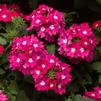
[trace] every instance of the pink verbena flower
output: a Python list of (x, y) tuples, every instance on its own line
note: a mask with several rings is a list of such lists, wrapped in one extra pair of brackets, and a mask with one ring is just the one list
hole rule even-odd
[(93, 23), (93, 28), (96, 29), (100, 27), (101, 27), (101, 21), (100, 20)]
[(3, 54), (4, 50), (5, 50), (3, 46), (0, 46), (0, 54)]
[[(15, 6), (15, 7), (13, 6), (15, 5), (11, 6), (9, 6), (9, 7), (5, 5), (1, 4), (0, 5), (0, 21), (7, 22), (11, 22), (13, 18), (19, 17), (19, 16), (24, 18), (24, 15), (20, 12), (21, 11), (17, 9), (19, 8)], [(11, 7), (13, 7), (15, 8), (13, 8)]]
[(94, 87), (94, 90), (90, 92), (88, 90), (85, 94), (85, 96), (93, 99), (97, 101), (101, 101), (101, 87)]
[(26, 16), (26, 20), (30, 20), (31, 22), (30, 26), (26, 29), (28, 30), (32, 30), (33, 29), (37, 31), (39, 37), (41, 38), (45, 38), (45, 40), (49, 42), (53, 42), (54, 41), (54, 37), (62, 31), (64, 30), (65, 25), (64, 21), (64, 17), (63, 13), (59, 12), (60, 11), (55, 10), (52, 8), (45, 5), (40, 5), (37, 9), (32, 12), (29, 16)]
[(9, 101), (7, 96), (4, 94), (2, 90), (0, 90), (0, 101)]
[(9, 22), (11, 22), (11, 14), (8, 9), (3, 10), (0, 14), (0, 21)]
[(0, 13), (4, 11), (2, 10), (7, 10), (7, 8), (6, 4), (2, 5), (4, 4), (0, 4)]
[(76, 25), (76, 24), (72, 26), (68, 29), (66, 31), (62, 32), (58, 40), (59, 50), (58, 48), (59, 54), (63, 54), (64, 56), (68, 56), (70, 60), (74, 63), (77, 63), (81, 61), (81, 60), (85, 60), (89, 62), (93, 59), (94, 55), (94, 53), (95, 47), (97, 43), (96, 38), (88, 24), (89, 23), (82, 23), (84, 24)]
[(9, 54), (10, 69), (13, 70), (17, 70), (21, 71), (24, 75), (29, 75), (30, 73), (30, 69), (35, 67), (36, 63), (36, 61), (40, 59), (42, 56), (43, 58), (46, 53), (47, 55), (47, 52), (45, 51), (43, 43), (37, 39), (34, 35), (30, 35), (32, 36), (25, 36), (18, 38), (20, 37), (15, 37), (17, 38), (13, 39), (11, 51)]
[(35, 88), (40, 91), (44, 91), (53, 90), (54, 92), (62, 95), (63, 94), (66, 92), (66, 85), (71, 81), (71, 77), (72, 77), (70, 74), (71, 69), (70, 66), (70, 65), (63, 63), (61, 61), (60, 62), (58, 58), (53, 55), (48, 55), (44, 58), (41, 58), (37, 63), (36, 67), (31, 70), (32, 77), (34, 78), (35, 82)]

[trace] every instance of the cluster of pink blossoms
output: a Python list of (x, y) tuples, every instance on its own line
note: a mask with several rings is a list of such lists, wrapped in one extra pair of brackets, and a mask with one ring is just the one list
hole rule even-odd
[(0, 21), (7, 22), (11, 22), (13, 18), (20, 17), (18, 16), (24, 17), (24, 16), (20, 11), (19, 7), (16, 5), (5, 6), (7, 5), (5, 4), (0, 4)]
[(93, 59), (94, 55), (94, 53), (95, 47), (97, 43), (96, 38), (88, 24), (89, 23), (83, 23), (79, 25), (75, 24), (65, 31), (61, 33), (59, 38), (58, 40), (59, 50), (58, 48), (59, 53), (65, 55), (63, 56), (68, 56), (70, 60), (74, 63), (77, 63), (81, 61), (81, 60), (85, 60), (89, 62)]
[(20, 38), (18, 37), (15, 38), (12, 43), (12, 47), (9, 58), (10, 66), (11, 69), (13, 70), (17, 70), (21, 71), (24, 75), (29, 75), (30, 73), (30, 69), (34, 67), (36, 65), (36, 61), (39, 59), (41, 58), (39, 57), (44, 57), (47, 52), (45, 51), (43, 43), (37, 39), (34, 35), (30, 35), (32, 36), (24, 36)]
[(53, 55), (48, 55), (44, 58), (41, 58), (37, 63), (36, 67), (31, 70), (32, 77), (35, 79), (35, 88), (40, 91), (45, 91), (52, 90), (56, 93), (60, 94), (64, 94), (66, 91), (66, 85), (71, 81), (71, 77), (72, 77), (70, 74), (71, 69), (70, 66), (70, 65), (63, 63), (61, 61), (60, 62), (58, 58)]
[(96, 29), (100, 27), (101, 27), (101, 21), (100, 20), (93, 23), (93, 28)]
[(9, 101), (7, 96), (4, 94), (2, 90), (0, 90), (0, 101)]
[(26, 16), (26, 19), (32, 22), (31, 23), (31, 24), (29, 28), (26, 29), (28, 30), (35, 29), (37, 32), (39, 37), (41, 38), (45, 38), (45, 40), (47, 40), (49, 42), (54, 42), (54, 37), (59, 33), (64, 30), (65, 23), (64, 22), (64, 17), (63, 13), (53, 9), (54, 8), (49, 7), (45, 5), (40, 5), (37, 9), (32, 12), (29, 16)]
[(71, 77), (72, 77), (69, 72), (71, 71), (70, 66), (70, 65), (61, 62), (53, 55), (49, 55), (44, 48), (44, 46), (42, 42), (37, 39), (34, 35), (30, 35), (32, 36), (26, 36), (20, 37), (22, 38), (17, 37), (14, 39), (13, 39), (11, 51), (9, 55), (9, 59), (10, 65), (11, 70), (17, 70), (21, 72), (25, 75), (30, 75), (30, 73), (35, 80), (35, 86), (37, 90), (41, 91), (54, 90), (56, 94), (57, 93), (62, 94), (66, 92), (66, 84), (67, 84), (71, 81)]
[(90, 92), (86, 92), (85, 95), (86, 96), (93, 99), (97, 101), (101, 101), (101, 87), (96, 87), (95, 86), (94, 91)]

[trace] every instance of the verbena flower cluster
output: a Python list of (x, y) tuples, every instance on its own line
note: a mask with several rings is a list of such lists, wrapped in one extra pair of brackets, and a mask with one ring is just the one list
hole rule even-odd
[(60, 54), (63, 54), (64, 56), (68, 56), (69, 58), (73, 63), (77, 63), (81, 61), (81, 60), (85, 60), (89, 62), (93, 59), (94, 55), (94, 53), (95, 47), (97, 43), (96, 38), (88, 24), (89, 23), (83, 23), (79, 25), (75, 24), (68, 29), (61, 33), (58, 40), (59, 48), (58, 50)]
[[(52, 54), (50, 55), (45, 48), (44, 43), (40, 41), (33, 33), (32, 35), (25, 35), (21, 37), (17, 37), (13, 39), (11, 47), (11, 52), (10, 50), (9, 57), (10, 69), (14, 71), (14, 70), (18, 70), (19, 71), (25, 75), (32, 75), (33, 78), (35, 83), (35, 88), (40, 91), (46, 91), (50, 90), (55, 91), (53, 92), (63, 95), (66, 91), (66, 85), (71, 81), (72, 77), (70, 73), (71, 69), (71, 65), (61, 62), (56, 56)], [(39, 38), (44, 38), (46, 42), (47, 41), (50, 42), (58, 41), (57, 43), (59, 46), (58, 50), (59, 54), (66, 56), (64, 57), (69, 57), (72, 63), (77, 63), (83, 60), (90, 62), (94, 57), (95, 51), (95, 47), (97, 43), (97, 42), (96, 38), (91, 29), (88, 23), (83, 23), (79, 25), (75, 24), (70, 27), (71, 28), (65, 29), (64, 14), (52, 8), (45, 5), (41, 5), (36, 9), (29, 15), (24, 18), (30, 23), (30, 26), (26, 29), (29, 30), (36, 30), (37, 34)], [(7, 12), (7, 16), (2, 19), (4, 20), (0, 20), (6, 22), (11, 21), (11, 16), (10, 20), (5, 18), (10, 14), (8, 14), (6, 5), (1, 5), (2, 9), (1, 10), (2, 13), (4, 9), (5, 14)], [(15, 14), (16, 16), (16, 13), (12, 12), (11, 11), (11, 15)], [(56, 36), (60, 37), (59, 38), (55, 40)]]
[(21, 12), (18, 6), (14, 4), (9, 6), (8, 6), (5, 4), (0, 4), (0, 21), (5, 22), (11, 22), (13, 18), (20, 17), (18, 16), (24, 17), (24, 16)]
[(2, 90), (0, 90), (0, 101), (9, 101), (8, 97), (4, 94)]
[(94, 87), (94, 91), (88, 92), (85, 93), (85, 97), (86, 96), (93, 99), (97, 101), (101, 101), (101, 87)]
[(70, 69), (70, 65), (63, 63), (56, 57), (53, 55), (47, 55), (45, 58), (41, 58), (37, 63), (36, 67), (31, 70), (32, 75), (35, 80), (35, 86), (38, 90), (42, 91), (47, 90), (45, 91), (50, 90), (54, 90), (56, 94), (57, 93), (62, 94), (66, 92), (66, 85), (71, 81), (71, 77), (72, 77), (69, 72), (70, 72), (71, 68)]
[(62, 94), (66, 92), (66, 84), (68, 84), (71, 80), (70, 70), (71, 70), (69, 65), (61, 62), (53, 55), (49, 55), (45, 49), (43, 43), (37, 39), (34, 35), (30, 35), (32, 36), (24, 36), (20, 38), (18, 37), (15, 38), (12, 43), (12, 47), (9, 58), (10, 66), (11, 69), (13, 70), (17, 70), (21, 72), (25, 75), (29, 75), (32, 74), (32, 76), (35, 80), (35, 87), (40, 91), (54, 90), (56, 94), (57, 93)]
[(45, 38), (45, 40), (47, 40), (49, 42), (54, 42), (55, 37), (54, 39), (54, 37), (62, 31), (64, 30), (65, 23), (64, 22), (64, 17), (63, 13), (53, 9), (54, 8), (49, 7), (45, 5), (42, 5), (40, 6), (35, 10), (28, 16), (26, 16), (26, 19), (31, 21), (31, 24), (29, 28), (26, 29), (29, 30), (34, 29), (36, 30), (39, 37), (41, 38)]
[(24, 75), (28, 75), (30, 74), (30, 70), (32, 67), (33, 69), (36, 64), (36, 62), (39, 58), (40, 60), (40, 57), (45, 55), (47, 52), (45, 51), (43, 43), (37, 39), (34, 35), (30, 35), (32, 36), (26, 36), (20, 37), (22, 38), (16, 37), (12, 42), (12, 47), (9, 58), (10, 64), (10, 68), (13, 70), (17, 70), (21, 71)]
[(96, 29), (100, 27), (101, 27), (101, 21), (100, 20), (93, 23), (93, 28)]

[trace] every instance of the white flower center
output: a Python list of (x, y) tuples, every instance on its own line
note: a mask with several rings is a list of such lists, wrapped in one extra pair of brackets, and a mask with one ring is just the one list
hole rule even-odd
[(85, 51), (84, 48), (80, 48), (81, 53), (83, 53)]
[(78, 29), (78, 31), (81, 31), (81, 29)]
[(99, 94), (101, 94), (101, 90), (100, 89)]
[(37, 13), (40, 13), (40, 11), (37, 11)]
[(65, 39), (64, 38), (63, 43), (67, 43), (67, 39)]
[(27, 68), (24, 64), (23, 67), (25, 70)]
[(44, 8), (42, 8), (42, 10), (47, 10)]
[(29, 63), (32, 63), (33, 61), (32, 57), (31, 59), (30, 57), (28, 60)]
[(2, 11), (1, 7), (0, 10), (1, 11)]
[(34, 16), (36, 15), (32, 15), (32, 18), (36, 17)]
[(18, 46), (19, 44), (20, 43), (15, 44)]
[(41, 27), (41, 31), (44, 32), (45, 31), (45, 27)]
[(95, 96), (95, 94), (91, 94), (91, 96)]
[(44, 64), (42, 64), (42, 68), (45, 68), (47, 66)]
[(88, 42), (84, 42), (84, 45), (88, 45)]
[(59, 18), (55, 15), (54, 14), (54, 19), (58, 19)]
[(37, 24), (41, 22), (40, 20), (36, 20), (36, 22)]
[(93, 43), (93, 40), (90, 40), (91, 44)]
[(65, 74), (64, 76), (63, 74), (61, 77), (62, 80), (66, 78)]
[(37, 70), (36, 73), (38, 75), (40, 75), (41, 71), (39, 70)]
[(40, 84), (42, 86), (44, 86), (46, 83), (43, 81), (41, 81)]
[(50, 25), (50, 29), (52, 30), (55, 29), (54, 25)]
[(54, 63), (55, 62), (54, 59), (50, 59), (50, 63)]
[(51, 83), (50, 86), (51, 87), (53, 87), (55, 85)]
[(29, 53), (32, 53), (32, 50), (29, 50)]
[(76, 49), (75, 48), (71, 48), (71, 52), (74, 53), (75, 53)]
[(85, 29), (82, 33), (86, 35), (87, 33), (87, 31)]
[(61, 88), (61, 84), (59, 84), (58, 86), (59, 90)]
[(96, 24), (96, 27), (100, 26), (98, 25), (100, 24)]
[(27, 43), (27, 41), (23, 41), (22, 44), (22, 45), (26, 45)]
[(35, 48), (38, 47), (38, 44), (33, 44), (33, 45)]
[(2, 18), (5, 18), (8, 17), (4, 14), (3, 16), (2, 14)]
[(36, 56), (38, 57), (35, 59), (39, 60), (40, 58), (40, 56)]
[(20, 58), (16, 58), (18, 59), (15, 61), (19, 63), (20, 62)]
[(74, 34), (76, 31), (77, 30), (73, 30)]
[(62, 70), (66, 69), (64, 68), (66, 67), (62, 67)]

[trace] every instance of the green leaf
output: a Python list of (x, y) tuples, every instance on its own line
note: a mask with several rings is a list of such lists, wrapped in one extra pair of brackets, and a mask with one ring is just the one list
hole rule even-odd
[(98, 72), (101, 73), (101, 61), (97, 62), (96, 62), (91, 65), (92, 68)]
[(6, 45), (7, 43), (5, 38), (0, 37), (0, 45)]
[(17, 85), (15, 81), (12, 81), (12, 82), (8, 87), (9, 92), (14, 95), (16, 95), (18, 93), (17, 90), (18, 89)]
[(20, 27), (21, 26), (25, 26), (25, 22), (23, 18), (19, 17), (15, 18), (14, 17), (13, 21), (12, 21), (16, 28)]
[(101, 0), (95, 0), (100, 4), (101, 4)]
[[(18, 93), (16, 101), (30, 101), (26, 95), (24, 91), (19, 91), (19, 93)], [(33, 94), (33, 96), (34, 96), (34, 95)]]
[(46, 46), (47, 50), (50, 54), (55, 54), (55, 44), (47, 44)]
[(67, 100), (66, 98), (65, 101), (73, 101), (70, 96)]
[(82, 97), (81, 95), (77, 95), (73, 97), (73, 101), (96, 101), (85, 97)]
[(99, 77), (99, 82), (101, 85), (101, 74)]
[(0, 75), (6, 74), (5, 73), (5, 72), (1, 67), (0, 69)]

